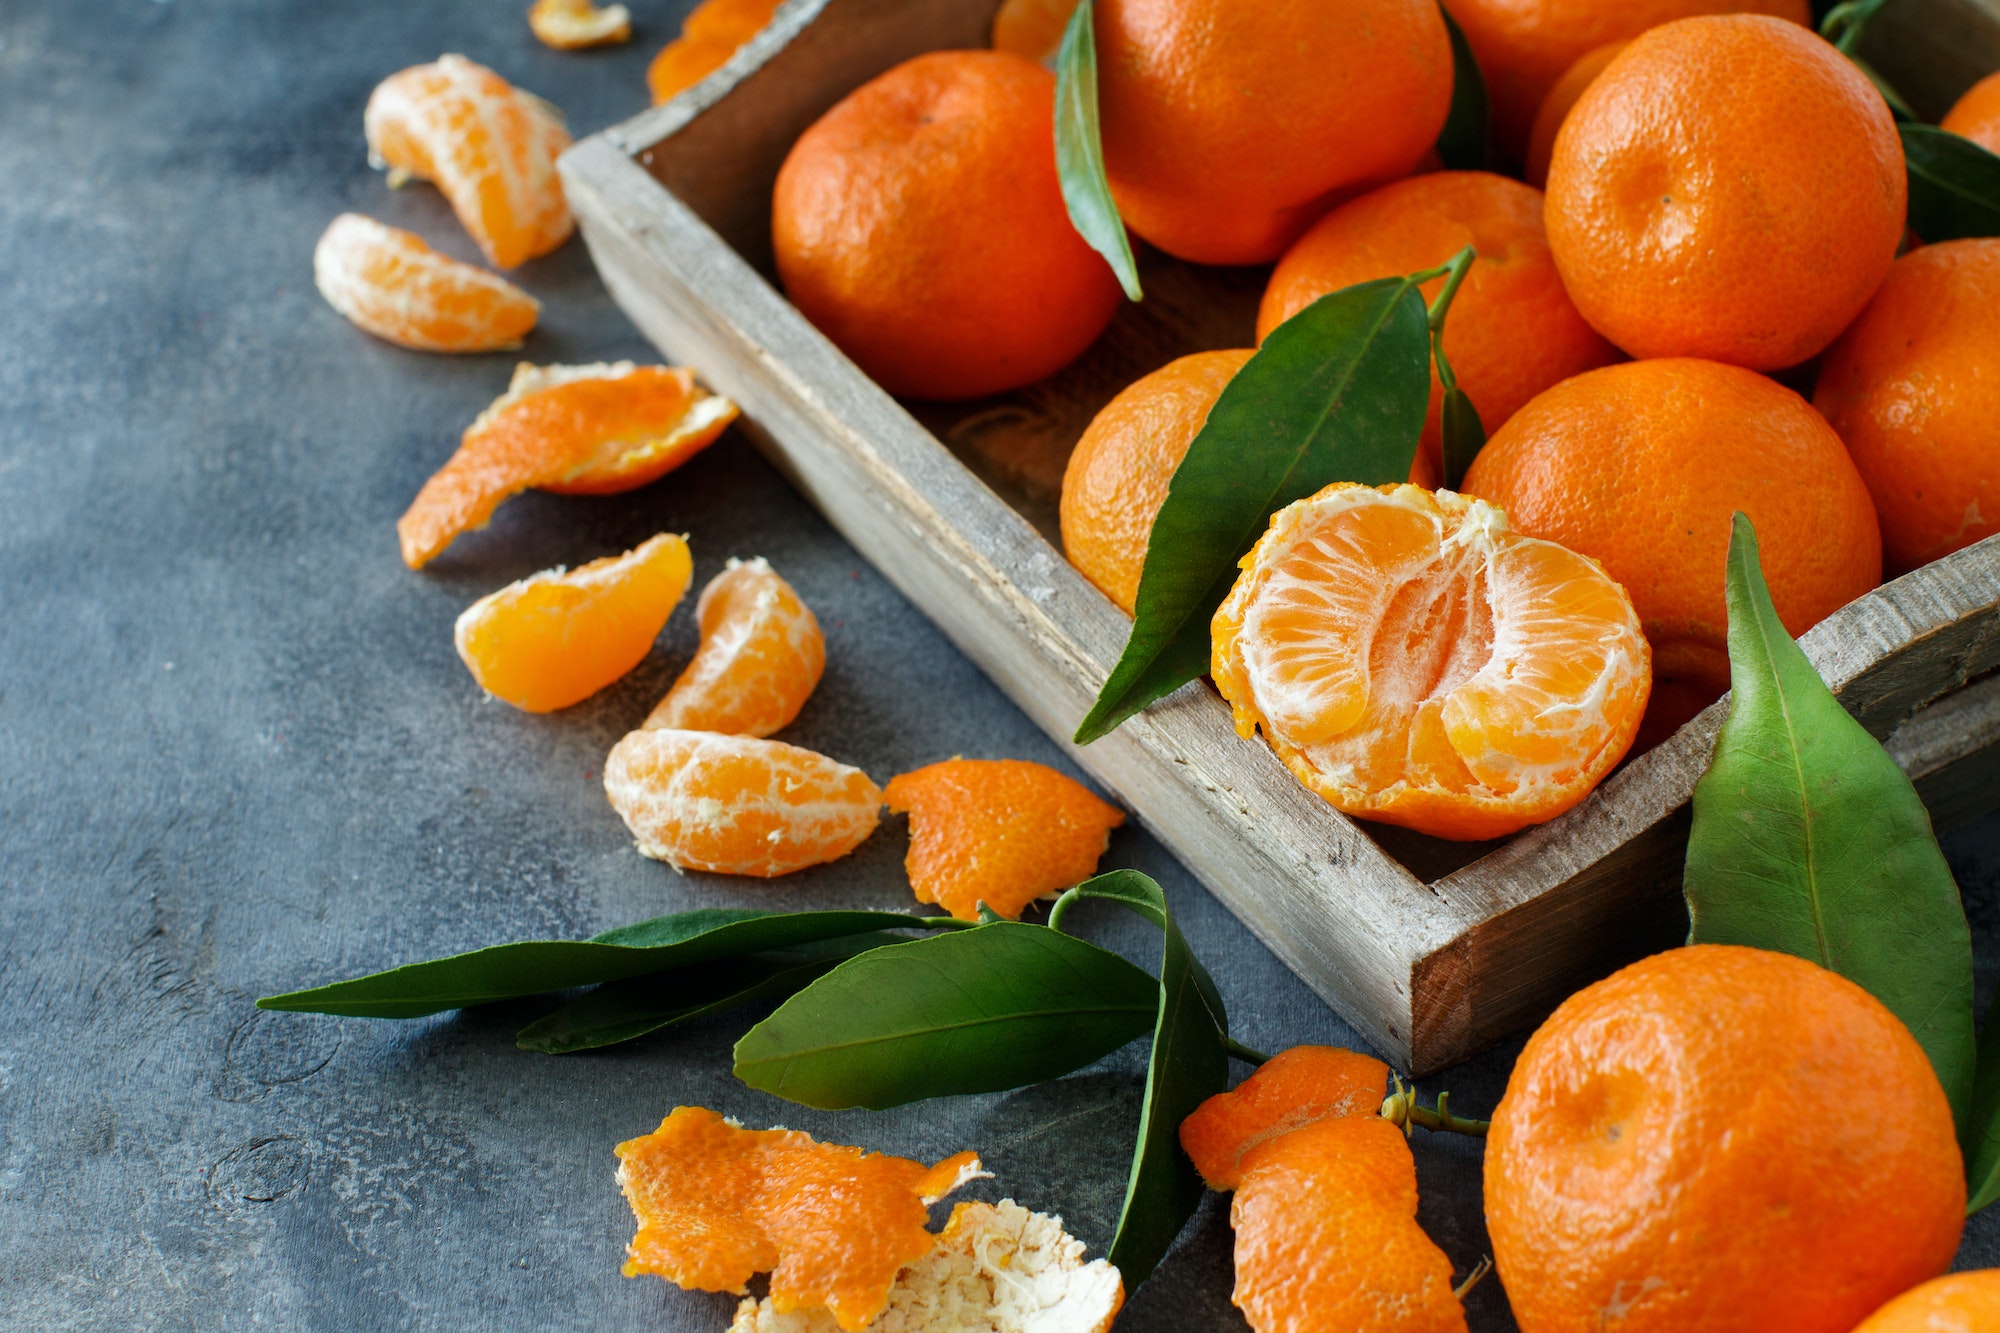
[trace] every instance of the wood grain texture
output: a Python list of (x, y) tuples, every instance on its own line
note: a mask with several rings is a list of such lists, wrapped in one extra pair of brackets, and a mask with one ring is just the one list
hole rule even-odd
[[(1053, 493), (1070, 446), (1096, 409), (1129, 380), (1189, 350), (1246, 344), (1260, 272), (1199, 269), (1148, 253), (1148, 302), (1126, 308), (1098, 348), (1050, 382), (974, 404), (905, 406), (879, 389), (795, 312), (769, 281), (768, 200), (772, 179), (797, 133), (859, 82), (923, 49), (982, 44), (992, 0), (791, 0), (767, 33), (684, 97), (577, 146), (561, 164), (590, 251), (615, 298), (670, 359), (690, 364), (745, 408), (760, 446), (855, 545), (1048, 733), (1065, 743), (1121, 649), (1129, 622), (1063, 561), (1053, 537)], [(1073, 757), (1117, 795), (1283, 960), (1395, 1062), (1421, 1073), (1456, 1061), (1535, 1018), (1570, 989), (1684, 932), (1678, 889), (1688, 796), (1711, 751), (1721, 705), (1615, 775), (1574, 812), (1494, 846), (1461, 847), (1400, 833), (1370, 835), (1299, 786), (1263, 744), (1240, 741), (1214, 692), (1197, 682)], [(2000, 695), (1966, 690), (1946, 714), (1911, 714), (2000, 664), (2000, 538), (1906, 576), (1845, 608), (1806, 637), (1806, 650), (1849, 707), (1880, 736), (1904, 724), (1902, 757), (1955, 819), (2000, 803), (1985, 756), (2000, 737)]]

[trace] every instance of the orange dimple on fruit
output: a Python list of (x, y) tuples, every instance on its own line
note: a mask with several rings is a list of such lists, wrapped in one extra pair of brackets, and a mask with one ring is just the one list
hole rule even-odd
[(567, 494), (602, 495), (628, 490), (664, 476), (713, 441), (739, 413), (732, 401), (706, 393), (685, 369), (637, 366), (624, 362), (581, 366), (518, 366), (507, 393), (496, 399), (464, 433), (457, 451), (428, 481), (397, 524), (403, 559), (411, 569), (421, 568), (462, 532), (483, 527), (503, 500), (533, 487)]
[(574, 226), (555, 169), (555, 159), (572, 141), (557, 112), (539, 99), (518, 90), (494, 72), (460, 56), (447, 54), (432, 64), (410, 67), (384, 80), (371, 95), (363, 118), (371, 161), (400, 173), (435, 183), (451, 203), (461, 223), (493, 263), (507, 269), (554, 249), (568, 239)]
[(1941, 128), (1969, 139), (1996, 154), (2000, 154), (2000, 70), (1982, 79), (1960, 97), (1940, 123)]
[(1794, 637), (1878, 583), (1881, 571), (1881, 538), (1867, 489), (1835, 432), (1798, 394), (1757, 373), (1700, 359), (1662, 359), (1611, 366), (1573, 378), (1536, 397), (1493, 436), (1470, 467), (1463, 488), (1503, 508), (1516, 530), (1559, 543), (1597, 561), (1630, 592), (1652, 647), (1655, 684), (1644, 744), (1661, 739), (1729, 688), (1724, 569), (1733, 513), (1743, 511), (1756, 527), (1767, 579), (1779, 616)]
[(1641, 34), (1590, 84), (1557, 133), (1548, 179), (1547, 236), (1566, 287), (1585, 318), (1615, 344), (1638, 358), (1700, 356), (1764, 371), (1795, 365), (1820, 351), (1857, 315), (1889, 269), (1905, 230), (1906, 168), (1892, 114), (1867, 77), (1839, 50), (1799, 25), (1755, 14), (1686, 18)]
[(554, 49), (571, 50), (625, 42), (632, 36), (629, 10), (620, 3), (600, 8), (590, 0), (536, 0), (527, 14), (531, 30), (542, 43)]
[(1180, 1125), (1180, 1143), (1211, 1189), (1234, 1190), (1241, 1182), (1245, 1156), (1268, 1141), (1325, 1118), (1355, 1115), (1377, 1115), (1388, 1091), (1389, 1067), (1381, 1061), (1343, 1048), (1307, 1045), (1290, 1048), (1272, 1057), (1236, 1088), (1209, 1097)]
[(619, 1181), (638, 1221), (624, 1275), (654, 1274), (685, 1288), (743, 1294), (752, 1275), (770, 1272), (770, 1305), (777, 1312), (826, 1308), (844, 1331), (862, 1329), (884, 1309), (899, 1270), (929, 1253), (937, 1239), (927, 1231), (927, 1207), (979, 1172), (977, 1155), (963, 1152), (928, 1169), (915, 1161), (817, 1141), (801, 1131), (749, 1131), (704, 1108), (680, 1106), (651, 1134), (618, 1144)]
[(1073, 7), (1062, 0), (1003, 0), (994, 17), (990, 39), (993, 49), (1006, 51), (1046, 64), (1056, 55)]
[(704, 588), (697, 605), (701, 641), (696, 656), (641, 726), (766, 737), (795, 719), (820, 679), (825, 663), (824, 639), (815, 616), (761, 556), (746, 563), (735, 559)]
[(693, 567), (684, 537), (662, 533), (622, 556), (600, 559), (573, 571), (554, 569), (523, 579), (477, 601), (460, 616), (454, 629), (457, 651), (483, 689), (527, 712), (545, 712), (573, 705), (620, 679), (643, 659), (688, 587)]
[(1350, 0), (1333, 19), (1322, 0), (1272, 0), (1251, 6), (1232, 0), (1099, 0), (1093, 13), (1105, 171), (1121, 215), (1131, 229), (1170, 254), (1201, 263), (1244, 264), (1271, 261), (1340, 193), (1409, 174), (1431, 148), (1449, 111), (1453, 75), (1450, 43), (1439, 9), (1429, 0)]
[(1627, 751), (1645, 708), (1651, 657), (1630, 598), (1597, 564), (1560, 546), (1511, 530), (1499, 508), (1446, 491), (1431, 494), (1407, 485), (1369, 488), (1341, 482), (1280, 511), (1242, 564), (1242, 574), (1212, 620), (1212, 675), (1245, 737), (1258, 728), (1304, 784), (1347, 813), (1457, 839), (1496, 837), (1554, 817), (1578, 803)]
[[(1537, 393), (1564, 379), (1618, 359), (1618, 352), (1586, 323), (1564, 290), (1545, 236), (1541, 193), (1519, 182), (1486, 172), (1436, 172), (1391, 184), (1341, 205), (1321, 219), (1286, 252), (1274, 271), (1259, 309), (1258, 338), (1320, 297), (1356, 283), (1402, 275), (1441, 265), (1468, 244), (1478, 253), (1452, 304), (1444, 329), (1445, 353), (1489, 434)], [(1440, 391), (1435, 370), (1421, 447), (1434, 469), (1441, 465)], [(1441, 277), (1424, 286), (1426, 300), (1435, 297), (1445, 280)]]
[(1523, 174), (1526, 181), (1539, 189), (1545, 185), (1557, 135), (1568, 114), (1598, 76), (1629, 43), (1629, 39), (1612, 42), (1593, 48), (1577, 58), (1549, 90), (1535, 114), (1526, 149)]
[(683, 24), (681, 36), (661, 48), (648, 67), (647, 79), (653, 104), (658, 105), (697, 83), (727, 62), (731, 56), (770, 22), (779, 0), (704, 0), (691, 11)]
[(1857, 1326), (1852, 1333), (1987, 1333), (2000, 1328), (2000, 1269), (1986, 1269), (1940, 1276), (1894, 1298)]
[(679, 868), (769, 878), (843, 857), (866, 839), (878, 825), (882, 792), (863, 772), (814, 752), (767, 739), (656, 728), (631, 732), (612, 749), (603, 776), (607, 797), (633, 833), (641, 853)]
[(2000, 327), (2000, 239), (1979, 237), (1917, 248), (1899, 259), (1869, 305), (1822, 360), (1814, 402), (1841, 436), (1876, 505), (1887, 567), (1905, 571), (2000, 532)]
[(536, 324), (540, 303), (500, 277), (438, 253), (413, 233), (387, 226), (362, 215), (349, 213), (334, 219), (313, 252), (315, 285), (330, 305), (364, 331), (407, 348), (442, 352), (481, 352), (516, 348)]
[(980, 903), (1007, 919), (1016, 919), (1029, 903), (1089, 878), (1107, 848), (1110, 831), (1123, 824), (1125, 815), (1077, 782), (1046, 766), (1026, 761), (952, 759), (894, 777), (882, 793), (891, 811), (910, 813), (911, 841), (906, 867), (918, 900), (938, 904), (960, 919), (977, 920)]
[(1886, 1007), (1852, 982), (1792, 956), (1734, 946), (1693, 946), (1649, 957), (1570, 997), (1528, 1041), (1495, 1111), (1485, 1153), (1485, 1212), (1500, 1277), (1523, 1333), (1686, 1333), (1845, 1333), (1888, 1298), (1946, 1269), (1958, 1245), (1967, 1195), (1950, 1107), (1922, 1047)]
[(1016, 388), (1052, 374), (1084, 351), (1112, 319), (1122, 296), (1110, 268), (1077, 233), (1063, 202), (1054, 158), (1054, 76), (1024, 57), (993, 51), (939, 51), (904, 62), (849, 94), (796, 140), (776, 179), (771, 222), (776, 265), (789, 298), (813, 324), (889, 393), (925, 399), (965, 399)]

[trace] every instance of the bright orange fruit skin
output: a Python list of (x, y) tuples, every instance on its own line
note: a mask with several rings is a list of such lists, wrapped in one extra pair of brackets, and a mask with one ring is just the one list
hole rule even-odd
[(1647, 958), (1570, 997), (1527, 1042), (1494, 1115), (1485, 1153), (1485, 1209), (1497, 1266), (1522, 1333), (1686, 1333), (1846, 1333), (1886, 1299), (1946, 1269), (1960, 1240), (1966, 1192), (1950, 1107), (1922, 1048), (1889, 1010), (1854, 983), (1792, 956), (1733, 946), (1692, 946)]
[(646, 728), (665, 728), (767, 737), (794, 720), (818, 683), (825, 666), (824, 638), (814, 614), (761, 556), (746, 563), (735, 559), (704, 588), (696, 607), (702, 639), (696, 655), (642, 725)]
[(449, 200), (461, 223), (495, 266), (507, 269), (559, 247), (570, 236), (574, 225), (555, 171), (555, 160), (572, 142), (557, 112), (541, 100), (514, 88), (496, 73), (460, 56), (447, 54), (432, 64), (411, 67), (389, 77), (373, 91), (363, 117), (371, 162), (436, 184)]
[(1982, 79), (1960, 97), (1940, 123), (1941, 128), (1969, 139), (1996, 154), (2000, 154), (2000, 70)]
[(662, 533), (623, 555), (601, 559), (571, 571), (551, 570), (523, 579), (477, 601), (459, 617), (454, 631), (458, 653), (483, 689), (527, 712), (549, 712), (575, 704), (622, 678), (642, 661), (687, 589), (693, 571), (685, 538)]
[(953, 759), (893, 777), (882, 793), (884, 802), (892, 811), (910, 814), (911, 842), (905, 865), (918, 901), (936, 903), (961, 920), (977, 920), (980, 903), (1006, 919), (1017, 919), (1027, 904), (1091, 877), (1107, 848), (1110, 831), (1124, 823), (1124, 814), (1069, 777), (1045, 766), (1027, 761)]
[(1048, 376), (1084, 351), (1111, 320), (1123, 296), (1107, 264), (1082, 240), (1069, 220), (1056, 175), (1053, 134), (1054, 76), (1024, 57), (993, 51), (943, 51), (917, 57), (868, 82), (831, 109), (796, 141), (775, 182), (772, 228), (776, 263), (787, 293), (802, 313), (887, 391), (924, 400), (973, 398), (1021, 386)]
[(1664, 737), (1729, 688), (1724, 570), (1733, 513), (1744, 511), (1757, 529), (1764, 573), (1780, 618), (1794, 637), (1880, 582), (1881, 540), (1873, 503), (1839, 438), (1798, 394), (1755, 372), (1695, 359), (1669, 359), (1616, 365), (1575, 377), (1536, 397), (1493, 436), (1469, 469), (1464, 490), (1503, 507), (1515, 528), (1592, 557), (1629, 591), (1652, 647), (1655, 683), (1644, 745)]
[(1243, 571), (1212, 619), (1212, 676), (1245, 738), (1258, 729), (1301, 782), (1344, 813), (1460, 840), (1498, 837), (1558, 815), (1581, 801), (1630, 747), (1645, 707), (1652, 661), (1630, 598), (1593, 560), (1511, 530), (1495, 507), (1444, 490), (1431, 494), (1407, 485), (1367, 488), (1341, 482), (1280, 511), (1241, 565)]
[(696, 84), (727, 62), (741, 46), (767, 26), (777, 6), (777, 0), (704, 0), (688, 14), (679, 37), (662, 48), (648, 66), (647, 79), (653, 104), (658, 105)]
[(1538, 189), (1545, 187), (1557, 135), (1563, 122), (1590, 85), (1629, 43), (1629, 38), (1593, 48), (1576, 59), (1549, 90), (1536, 113), (1529, 135), (1524, 159), (1523, 178)]
[(989, 42), (994, 49), (1007, 51), (1041, 63), (1053, 61), (1073, 8), (1059, 0), (1004, 0), (995, 13)]
[(1390, 1068), (1378, 1059), (1342, 1048), (1306, 1045), (1278, 1052), (1234, 1089), (1208, 1097), (1179, 1127), (1179, 1141), (1211, 1189), (1234, 1190), (1242, 1183), (1244, 1157), (1266, 1142), (1324, 1118), (1378, 1114), (1387, 1093)]
[(604, 781), (607, 797), (632, 832), (642, 854), (680, 868), (769, 879), (840, 858), (864, 841), (877, 827), (882, 792), (863, 772), (814, 752), (767, 739), (654, 728), (631, 732), (614, 747), (605, 764)]
[(1885, 562), (1891, 573), (1907, 571), (2000, 531), (2000, 336), (2000, 239), (1978, 238), (1925, 246), (1900, 257), (1870, 304), (1823, 358), (1814, 403), (1839, 432), (1874, 501), (1881, 525)]
[[(1543, 230), (1543, 196), (1528, 185), (1489, 173), (1440, 171), (1393, 183), (1336, 207), (1302, 236), (1277, 264), (1260, 306), (1257, 327), (1260, 341), (1278, 325), (1323, 295), (1361, 282), (1407, 274), (1442, 264), (1468, 244), (1478, 251), (1446, 317), (1445, 353), (1489, 434), (1538, 392), (1572, 375), (1618, 360), (1620, 354), (1583, 320), (1564, 289)], [(1440, 393), (1435, 370), (1421, 447), (1434, 469), (1441, 468)], [(1443, 287), (1441, 277), (1422, 288), (1427, 302)]]
[(503, 501), (529, 488), (584, 495), (612, 494), (644, 485), (675, 469), (716, 439), (739, 413), (734, 403), (700, 389), (687, 369), (616, 364), (585, 366), (518, 366), (508, 392), (494, 401), (464, 433), (457, 451), (425, 484), (397, 525), (402, 556), (409, 568), (420, 569), (463, 532), (483, 527)]
[(1956, 1273), (1934, 1279), (1895, 1297), (1856, 1327), (1852, 1333), (1989, 1333), (2000, 1328), (2000, 1268)]
[(980, 1170), (977, 1155), (963, 1152), (929, 1168), (902, 1158), (816, 1141), (801, 1131), (745, 1129), (704, 1108), (680, 1106), (653, 1133), (618, 1144), (619, 1180), (638, 1222), (623, 1274), (653, 1273), (684, 1288), (744, 1293), (753, 1274), (769, 1271), (771, 1304), (778, 1312), (827, 1308), (843, 1330), (861, 1330), (885, 1308), (898, 1270), (929, 1252), (937, 1239), (927, 1231), (928, 1207)]
[(1168, 253), (1203, 264), (1244, 264), (1270, 262), (1338, 195), (1410, 173), (1430, 150), (1448, 115), (1453, 76), (1449, 38), (1437, 7), (1426, 0), (1349, 0), (1333, 15), (1321, 0), (1268, 0), (1251, 6), (1228, 0), (1100, 0), (1094, 12), (1100, 118), (1106, 173), (1121, 216), (1132, 230)]
[(500, 277), (438, 253), (414, 233), (387, 226), (360, 214), (339, 215), (317, 243), (314, 254), (314, 283), (330, 305), (358, 327), (379, 338), (414, 350), (465, 353), (517, 348), (538, 320), (539, 302)]
[(1547, 235), (1565, 285), (1583, 316), (1612, 342), (1638, 358), (1697, 356), (1766, 371), (1794, 365), (1818, 353), (1858, 314), (1889, 269), (1905, 230), (1906, 180), (1903, 150), (1887, 105), (1864, 74), (1835, 47), (1797, 24), (1756, 14), (1685, 18), (1636, 37), (1588, 87), (1557, 133), (1548, 178)]

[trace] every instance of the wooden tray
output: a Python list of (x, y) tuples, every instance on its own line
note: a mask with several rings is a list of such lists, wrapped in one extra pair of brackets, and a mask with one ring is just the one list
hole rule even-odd
[[(983, 46), (996, 0), (788, 0), (770, 27), (707, 80), (672, 102), (583, 141), (561, 159), (562, 176), (592, 255), (613, 296), (670, 361), (688, 364), (744, 407), (755, 440), (842, 533), (1034, 719), (1064, 745), (1123, 647), (1127, 619), (1066, 563), (1055, 540), (1055, 495), (1068, 450), (1098, 407), (1139, 376), (1193, 349), (1249, 346), (1264, 270), (1202, 269), (1144, 250), (1145, 302), (1127, 307), (1084, 360), (1043, 385), (970, 405), (904, 405), (873, 384), (784, 300), (774, 280), (768, 231), (772, 180), (795, 137), (844, 94), (892, 65), (931, 49)], [(1720, 704), (1621, 770), (1570, 814), (1497, 843), (1457, 844), (1348, 820), (1298, 784), (1264, 744), (1239, 740), (1217, 695), (1197, 681), (1090, 747), (1070, 751), (1289, 965), (1396, 1064), (1419, 1075), (1454, 1062), (1535, 1020), (1579, 985), (1685, 935), (1680, 883), (1690, 792), (1712, 748)], [(1849, 708), (1888, 743), (1923, 792), (1941, 829), (2000, 805), (2000, 657), (2000, 537), (1892, 582), (1838, 612), (1805, 636), (1806, 651)], [(1949, 34), (1935, 52), (1892, 42), (1870, 54), (1931, 112), (2000, 60), (1997, 0), (1897, 0), (1898, 31)]]

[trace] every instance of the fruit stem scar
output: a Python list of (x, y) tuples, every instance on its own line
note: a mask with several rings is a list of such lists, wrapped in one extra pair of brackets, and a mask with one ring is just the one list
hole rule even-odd
[(1490, 1129), (1490, 1121), (1454, 1116), (1448, 1109), (1449, 1091), (1439, 1093), (1437, 1108), (1433, 1110), (1420, 1106), (1414, 1088), (1407, 1088), (1397, 1075), (1393, 1081), (1395, 1090), (1383, 1101), (1379, 1114), (1409, 1134), (1418, 1126), (1436, 1132), (1448, 1132), (1484, 1138)]

